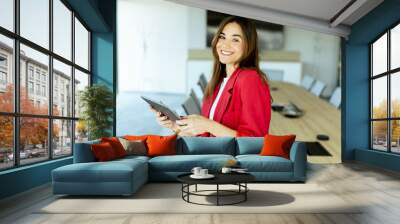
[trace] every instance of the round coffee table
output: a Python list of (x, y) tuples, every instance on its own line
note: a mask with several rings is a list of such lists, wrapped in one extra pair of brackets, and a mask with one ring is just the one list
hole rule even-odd
[[(246, 184), (255, 180), (255, 177), (253, 175), (246, 173), (231, 173), (225, 174), (219, 173), (213, 174), (215, 177), (211, 179), (194, 179), (190, 177), (191, 173), (186, 174), (178, 175), (177, 180), (182, 183), (182, 199), (189, 203), (203, 205), (217, 205), (217, 206), (238, 204), (247, 200), (247, 193), (249, 190)], [(207, 204), (197, 203), (190, 200), (190, 196), (216, 197), (216, 204)], [(234, 196), (240, 196), (239, 200), (229, 203), (220, 203), (221, 197), (231, 197)], [(217, 189), (213, 190), (198, 190), (196, 185), (215, 185)], [(234, 185), (238, 186), (237, 190), (228, 190), (220, 189), (220, 185)], [(195, 185), (195, 191), (190, 191), (190, 186)], [(215, 192), (215, 194), (206, 194), (204, 193)]]

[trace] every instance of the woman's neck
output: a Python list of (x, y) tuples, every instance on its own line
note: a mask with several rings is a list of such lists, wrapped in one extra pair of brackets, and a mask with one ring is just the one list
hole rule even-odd
[(238, 66), (238, 64), (226, 64), (226, 72), (227, 76), (225, 77), (230, 77)]

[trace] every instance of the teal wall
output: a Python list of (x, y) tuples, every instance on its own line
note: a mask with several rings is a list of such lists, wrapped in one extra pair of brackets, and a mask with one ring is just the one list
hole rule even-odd
[[(116, 78), (115, 57), (116, 48), (114, 47), (116, 38), (115, 28), (116, 16), (116, 0), (89, 0), (85, 1), (79, 0), (66, 0), (84, 21), (92, 31), (92, 36), (91, 40), (92, 46), (91, 57), (91, 70), (93, 74), (92, 79), (92, 83), (102, 83), (106, 85), (113, 91), (115, 100), (116, 87), (115, 82)], [(51, 171), (56, 168), (62, 166), (72, 163), (72, 157), (49, 161), (42, 163), (26, 166), (0, 172), (0, 199), (22, 192), (47, 183), (51, 181)], [(115, 121), (114, 127), (110, 127), (110, 131), (115, 132)], [(115, 108), (114, 110), (114, 122), (115, 120)]]
[(400, 0), (386, 0), (373, 10), (361, 19), (352, 25), (350, 38), (344, 44), (344, 51), (343, 64), (345, 68), (343, 76), (342, 112), (342, 136), (343, 140), (342, 153), (343, 160), (355, 160), (393, 170), (398, 170), (400, 165), (399, 156), (389, 154), (390, 158), (385, 153), (369, 150), (370, 133), (369, 112), (369, 74), (369, 43), (385, 31), (394, 24), (400, 22)]

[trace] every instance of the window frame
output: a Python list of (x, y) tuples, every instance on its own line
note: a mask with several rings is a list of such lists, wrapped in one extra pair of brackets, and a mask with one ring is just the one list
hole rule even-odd
[[(0, 26), (0, 35), (13, 39), (13, 62), (11, 71), (14, 79), (14, 91), (13, 96), (14, 108), (13, 112), (4, 112), (0, 111), (0, 116), (8, 117), (9, 115), (13, 120), (13, 150), (14, 156), (13, 166), (10, 167), (0, 168), (0, 172), (17, 168), (45, 162), (52, 160), (56, 160), (73, 156), (75, 139), (75, 128), (76, 122), (80, 118), (75, 116), (75, 108), (71, 107), (72, 113), (68, 116), (57, 116), (53, 115), (53, 99), (54, 95), (53, 90), (53, 59), (72, 67), (71, 68), (71, 81), (72, 85), (71, 90), (72, 95), (71, 104), (74, 105), (75, 101), (75, 69), (76, 69), (88, 75), (89, 81), (88, 86), (92, 86), (91, 51), (91, 43), (92, 31), (79, 15), (72, 8), (65, 0), (59, 0), (71, 13), (70, 24), (71, 22), (71, 59), (68, 59), (54, 52), (53, 26), (54, 22), (53, 11), (53, 0), (48, 0), (49, 6), (49, 45), (48, 49), (27, 39), (20, 35), (20, 0), (13, 0), (14, 19), (14, 30), (12, 31)], [(21, 113), (20, 108), (20, 56), (20, 45), (22, 44), (48, 56), (49, 60), (48, 67), (48, 81), (45, 88), (45, 93), (48, 97), (48, 106), (49, 110), (46, 115), (32, 114)], [(47, 119), (48, 125), (47, 147), (48, 153), (47, 158), (36, 162), (21, 164), (20, 157), (19, 143), (20, 139), (20, 119), (25, 117), (28, 118), (43, 118)], [(60, 156), (54, 156), (53, 138), (53, 121), (62, 120), (71, 121), (71, 154)], [(88, 32), (88, 70), (75, 63), (75, 18), (81, 23)], [(33, 80), (34, 87), (36, 83), (36, 69), (33, 69)], [(26, 73), (27, 81), (30, 80), (30, 73)], [(40, 71), (38, 83), (42, 82)]]
[[(400, 67), (395, 68), (391, 69), (391, 30), (397, 26), (400, 26), (400, 20), (394, 23), (386, 29), (374, 39), (368, 43), (369, 51), (369, 107), (369, 149), (375, 151), (389, 153), (398, 155), (400, 152), (393, 152), (392, 149), (391, 122), (393, 121), (400, 120), (400, 117), (392, 117), (391, 104), (391, 81), (392, 75), (394, 75), (400, 71)], [(387, 95), (387, 109), (386, 118), (373, 118), (373, 82), (374, 80), (382, 77), (386, 77)], [(378, 40), (385, 35), (387, 33), (387, 64), (386, 71), (382, 73), (374, 75), (373, 72), (373, 44)], [(386, 139), (386, 151), (381, 150), (374, 148), (373, 137), (373, 127), (372, 123), (376, 121), (386, 121), (387, 130), (386, 131), (387, 138)]]

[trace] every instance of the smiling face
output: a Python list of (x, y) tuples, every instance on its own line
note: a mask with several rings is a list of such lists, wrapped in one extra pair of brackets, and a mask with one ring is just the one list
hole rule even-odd
[(219, 58), (220, 63), (225, 64), (237, 65), (242, 57), (244, 53), (244, 47), (245, 49), (244, 41), (244, 37), (243, 32), (240, 26), (236, 22), (231, 22), (226, 25), (219, 36), (216, 46), (216, 50)]

